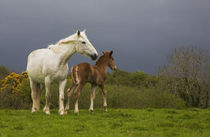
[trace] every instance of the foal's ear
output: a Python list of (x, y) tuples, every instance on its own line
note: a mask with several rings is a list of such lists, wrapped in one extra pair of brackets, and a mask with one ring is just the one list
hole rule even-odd
[(77, 34), (79, 37), (80, 33), (80, 30), (77, 30)]
[(113, 53), (113, 50), (110, 51), (110, 57)]
[(112, 56), (113, 52), (113, 50), (111, 50), (109, 54), (110, 58)]

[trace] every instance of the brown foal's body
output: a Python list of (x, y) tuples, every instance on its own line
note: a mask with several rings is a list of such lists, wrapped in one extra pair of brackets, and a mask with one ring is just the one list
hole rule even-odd
[(91, 84), (91, 91), (92, 89), (91, 98), (91, 102), (90, 109), (89, 109), (92, 113), (93, 109), (93, 101), (95, 97), (95, 90), (96, 86), (99, 86), (102, 91), (104, 98), (104, 111), (107, 111), (107, 107), (106, 96), (107, 92), (104, 88), (104, 83), (106, 79), (106, 68), (109, 67), (113, 70), (117, 69), (116, 68), (113, 57), (112, 58), (113, 51), (108, 51), (104, 53), (103, 54), (97, 61), (95, 65), (91, 66), (90, 64), (86, 63), (82, 63), (72, 67), (71, 72), (72, 70), (71, 76), (72, 74), (72, 86), (68, 89), (67, 102), (65, 109), (66, 114), (69, 109), (70, 97), (75, 88), (76, 88), (75, 95), (75, 113), (78, 113), (78, 99), (81, 91), (85, 84), (88, 82)]

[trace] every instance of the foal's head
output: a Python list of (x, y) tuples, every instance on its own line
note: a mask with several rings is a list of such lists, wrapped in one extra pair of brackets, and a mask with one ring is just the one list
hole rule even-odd
[(106, 52), (102, 52), (103, 54), (96, 63), (96, 65), (99, 64), (104, 64), (108, 65), (109, 68), (113, 70), (116, 70), (117, 68), (117, 66), (115, 64), (113, 56), (112, 57), (113, 51), (108, 51)]

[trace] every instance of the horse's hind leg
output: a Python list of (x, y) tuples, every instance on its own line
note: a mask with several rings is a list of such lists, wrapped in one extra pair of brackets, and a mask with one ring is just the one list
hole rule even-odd
[(40, 103), (41, 89), (41, 84), (37, 83), (36, 90), (36, 97), (35, 101), (36, 99), (35, 103), (35, 107), (38, 112), (40, 109)]
[(67, 94), (67, 100), (65, 109), (65, 113), (66, 115), (69, 109), (70, 99), (70, 98), (73, 92), (76, 87), (76, 84), (73, 82), (71, 87), (69, 89), (68, 87)]
[(50, 92), (50, 86), (51, 82), (48, 76), (46, 79), (45, 77), (45, 82), (46, 96), (45, 94), (46, 98), (46, 102), (45, 106), (43, 110), (46, 114), (50, 114), (50, 95), (51, 97)]
[(95, 90), (96, 86), (95, 85), (91, 85), (91, 102), (89, 110), (91, 112), (93, 112), (93, 107), (95, 96)]
[(35, 82), (30, 78), (29, 77), (30, 81), (31, 94), (32, 102), (33, 102), (32, 109), (32, 113), (37, 111), (36, 105), (37, 91), (37, 83)]

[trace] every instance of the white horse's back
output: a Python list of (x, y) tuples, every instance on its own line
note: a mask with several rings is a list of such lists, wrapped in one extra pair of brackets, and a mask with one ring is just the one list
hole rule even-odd
[(37, 50), (36, 50), (30, 53), (28, 57), (27, 68), (27, 72), (30, 78), (39, 83), (44, 83), (44, 79), (45, 77), (42, 72), (43, 68), (43, 63), (45, 59), (43, 55), (49, 54), (48, 52), (50, 51), (47, 49), (39, 49)]
[[(58, 70), (58, 62), (59, 56), (56, 56), (50, 49), (46, 48), (47, 49), (39, 49), (32, 52), (31, 53), (28, 57), (27, 70), (29, 77), (35, 81), (36, 82), (40, 83), (44, 83), (45, 79), (46, 76), (51, 75), (53, 75), (50, 77), (55, 77), (56, 73)], [(68, 68), (64, 73), (66, 72), (67, 74), (68, 70)], [(63, 76), (63, 80), (65, 77), (66, 76)], [(65, 67), (66, 69), (66, 66)]]

